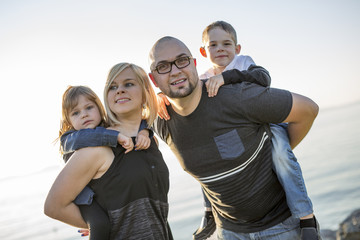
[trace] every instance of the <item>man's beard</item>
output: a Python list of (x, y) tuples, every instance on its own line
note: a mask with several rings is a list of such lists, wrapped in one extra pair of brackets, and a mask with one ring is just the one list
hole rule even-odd
[(168, 94), (165, 94), (170, 98), (183, 98), (188, 96), (193, 92), (195, 88), (195, 84), (191, 82), (188, 83), (190, 84), (186, 87), (183, 87), (175, 91), (172, 91), (170, 88)]

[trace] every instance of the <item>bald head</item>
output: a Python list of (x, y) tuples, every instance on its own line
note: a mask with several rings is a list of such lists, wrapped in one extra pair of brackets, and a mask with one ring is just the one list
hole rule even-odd
[(150, 51), (149, 56), (149, 61), (151, 70), (152, 68), (153, 70), (157, 62), (167, 60), (165, 59), (159, 59), (160, 55), (162, 55), (161, 53), (169, 50), (172, 46), (176, 46), (182, 49), (182, 53), (188, 55), (188, 56), (192, 56), (190, 51), (186, 45), (181, 41), (178, 39), (174, 37), (169, 36), (165, 36), (165, 37), (160, 38), (153, 46)]

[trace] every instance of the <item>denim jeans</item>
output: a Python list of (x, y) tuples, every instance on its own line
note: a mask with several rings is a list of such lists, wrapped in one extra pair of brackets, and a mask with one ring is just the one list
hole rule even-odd
[(274, 226), (262, 231), (250, 233), (240, 233), (234, 232), (220, 228), (217, 229), (217, 239), (220, 240), (296, 240), (300, 239), (300, 230), (299, 219), (293, 216), (292, 216), (280, 223)]
[[(287, 124), (271, 124), (270, 127), (272, 134), (272, 148), (273, 166), (279, 180), (286, 194), (287, 202), (289, 208), (293, 216), (299, 218), (313, 213), (313, 207), (310, 198), (308, 197), (306, 188), (302, 174), (301, 168), (290, 146), (287, 131)], [(204, 202), (204, 206), (210, 208), (211, 204), (203, 192)]]
[(302, 174), (301, 168), (290, 146), (286, 128), (287, 125), (283, 124), (271, 124), (270, 126), (272, 134), (272, 146), (273, 166), (279, 180), (279, 181), (283, 187), (286, 194), (287, 202), (289, 208), (293, 216), (299, 218), (313, 213), (313, 208), (312, 203), (309, 197), (308, 197), (306, 188)]

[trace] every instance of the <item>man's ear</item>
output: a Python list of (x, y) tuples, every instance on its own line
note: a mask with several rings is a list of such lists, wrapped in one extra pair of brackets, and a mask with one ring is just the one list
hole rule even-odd
[(240, 52), (241, 50), (241, 46), (239, 43), (238, 45), (236, 45), (235, 49), (236, 51), (237, 56)]
[(154, 77), (152, 73), (149, 73), (148, 75), (149, 77), (153, 83), (155, 87), (158, 87), (156, 81), (155, 83)]
[(194, 63), (195, 67), (197, 66), (197, 62), (195, 58), (193, 58)]
[(200, 47), (200, 52), (203, 57), (207, 58), (207, 56), (206, 51), (204, 47)]

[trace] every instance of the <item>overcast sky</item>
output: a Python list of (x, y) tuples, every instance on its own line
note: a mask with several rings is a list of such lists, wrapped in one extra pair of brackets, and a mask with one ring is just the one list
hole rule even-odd
[(177, 37), (184, 41), (198, 60), (198, 71), (202, 72), (211, 66), (199, 53), (202, 30), (213, 21), (224, 20), (233, 25), (237, 32), (239, 42), (242, 46), (241, 54), (250, 55), (256, 63), (268, 69), (272, 77), (272, 86), (289, 90), (310, 97), (320, 105), (321, 111), (327, 108), (351, 103), (360, 100), (360, 80), (358, 70), (360, 66), (360, 1), (353, 0), (283, 1), (241, 1), (237, 0), (211, 1), (164, 1), (156, 0), (124, 1), (64, 0), (60, 1), (46, 0), (0, 0), (0, 34), (1, 124), (2, 128), (1, 141), (1, 160), (0, 177), (23, 174), (49, 166), (60, 162), (57, 146), (51, 143), (58, 135), (61, 109), (61, 96), (68, 85), (86, 85), (94, 89), (102, 100), (102, 92), (108, 70), (116, 63), (125, 61), (136, 63), (148, 71), (147, 55), (153, 43), (162, 36), (169, 35)]

